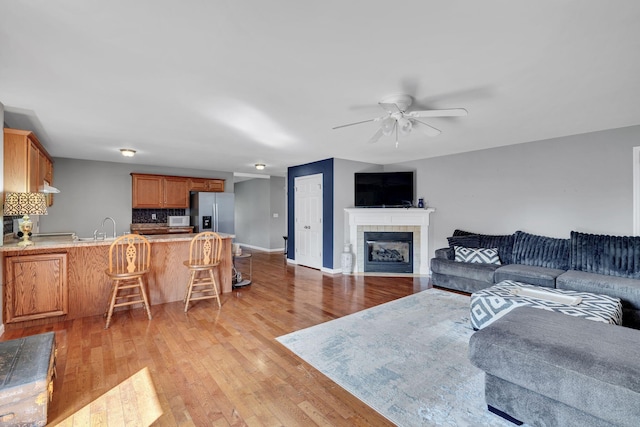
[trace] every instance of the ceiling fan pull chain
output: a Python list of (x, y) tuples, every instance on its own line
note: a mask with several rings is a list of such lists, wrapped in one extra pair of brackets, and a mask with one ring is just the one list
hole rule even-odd
[(395, 146), (397, 149), (399, 144), (398, 141), (398, 127), (400, 127), (396, 124), (395, 128), (396, 138)]

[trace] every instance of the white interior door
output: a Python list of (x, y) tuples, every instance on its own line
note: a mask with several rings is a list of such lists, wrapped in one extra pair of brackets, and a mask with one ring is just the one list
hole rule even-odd
[(322, 268), (322, 240), (323, 235), (322, 228), (322, 221), (323, 199), (322, 184), (323, 174), (318, 174), (295, 178), (295, 259), (298, 264), (320, 269)]

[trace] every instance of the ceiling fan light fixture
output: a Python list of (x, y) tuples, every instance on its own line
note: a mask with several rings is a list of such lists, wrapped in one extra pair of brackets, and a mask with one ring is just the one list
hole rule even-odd
[(381, 126), (382, 132), (384, 136), (388, 136), (391, 135), (394, 129), (396, 122), (395, 118), (391, 116), (390, 116), (381, 121)]
[(402, 135), (406, 135), (410, 133), (412, 129), (412, 121), (405, 117), (401, 117), (403, 118), (398, 119), (398, 125), (400, 132)]

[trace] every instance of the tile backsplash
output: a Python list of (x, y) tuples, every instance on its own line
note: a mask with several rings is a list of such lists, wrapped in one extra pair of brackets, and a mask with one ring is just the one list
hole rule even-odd
[[(132, 223), (167, 223), (167, 216), (182, 216), (187, 215), (186, 209), (132, 209)], [(156, 214), (156, 219), (152, 219), (152, 214)]]

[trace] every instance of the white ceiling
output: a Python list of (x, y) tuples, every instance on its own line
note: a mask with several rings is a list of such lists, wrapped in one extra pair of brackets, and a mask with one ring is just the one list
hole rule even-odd
[[(384, 164), (640, 124), (640, 4), (637, 0), (541, 1), (331, 1), (118, 0), (114, 1), (0, 0), (0, 100), (5, 106), (5, 121), (11, 126), (34, 130), (52, 156), (250, 173), (255, 163), (266, 163), (264, 174), (284, 175), (287, 167), (332, 157)], [(384, 111), (376, 103), (387, 95), (402, 92), (415, 95), (420, 108), (467, 108), (468, 117), (424, 119), (444, 132), (433, 139), (415, 130), (395, 148), (394, 137), (384, 137), (376, 144), (366, 143), (378, 127), (374, 122), (332, 131), (336, 125), (377, 117)], [(139, 151), (133, 160), (123, 158), (118, 151), (125, 146)]]

